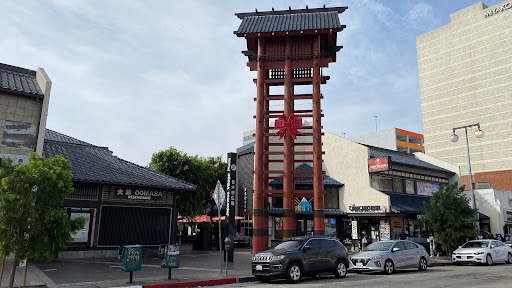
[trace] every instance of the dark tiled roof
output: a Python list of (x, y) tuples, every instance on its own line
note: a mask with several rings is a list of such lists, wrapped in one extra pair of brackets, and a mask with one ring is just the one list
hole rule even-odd
[(49, 129), (46, 129), (45, 140), (50, 140), (54, 141), (70, 143), (86, 145), (89, 145), (96, 146), (89, 143), (71, 137)]
[[(324, 174), (324, 178), (323, 183), (326, 186), (343, 186), (344, 184)], [(306, 164), (302, 164), (294, 169), (297, 171), (312, 171), (313, 169), (310, 165)], [(295, 180), (295, 184), (302, 185), (313, 185), (313, 180)], [(283, 185), (283, 180), (281, 179), (275, 179), (268, 184), (272, 186), (279, 185)], [(295, 174), (295, 177), (313, 177), (313, 174)]]
[(17, 92), (23, 93), (25, 94), (42, 96), (43, 93), (35, 77), (36, 73), (35, 71), (25, 69), (0, 63), (0, 89)]
[(389, 193), (385, 193), (390, 196), (391, 209), (397, 212), (426, 212), (423, 204), (425, 200), (425, 202), (429, 203), (430, 197), (410, 195)]
[(381, 157), (390, 156), (391, 158), (391, 162), (407, 166), (421, 168), (434, 171), (445, 173), (451, 175), (455, 174), (454, 172), (421, 160), (417, 158), (413, 155), (407, 153), (390, 150), (369, 146), (370, 158), (377, 158)]
[(342, 27), (339, 20), (338, 12), (334, 11), (329, 12), (303, 13), (299, 14), (277, 15), (250, 16), (242, 19), (242, 22), (235, 34), (264, 33), (269, 32), (300, 31), (327, 29), (341, 29)]
[(146, 168), (116, 157), (107, 147), (99, 147), (47, 129), (43, 152), (44, 157), (50, 158), (56, 155), (60, 155), (66, 159), (71, 166), (74, 181), (88, 181), (104, 183), (113, 183), (182, 190), (195, 190), (197, 186), (164, 174)]
[(241, 147), (237, 148), (237, 155), (240, 156), (248, 154), (254, 152), (254, 148), (255, 142), (254, 142), (247, 144)]
[[(324, 209), (325, 215), (346, 215), (347, 213), (343, 211), (335, 209)], [(283, 209), (281, 208), (272, 208), (269, 210), (269, 214), (272, 215), (282, 215), (283, 213)], [(313, 212), (296, 212), (296, 214), (313, 214)]]

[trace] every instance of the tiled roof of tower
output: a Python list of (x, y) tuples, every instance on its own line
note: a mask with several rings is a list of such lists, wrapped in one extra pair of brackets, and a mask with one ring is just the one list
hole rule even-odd
[(36, 79), (36, 71), (26, 69), (5, 64), (0, 63), (0, 89), (10, 91), (32, 95), (42, 96), (43, 93)]
[(74, 181), (85, 181), (133, 185), (171, 189), (180, 190), (195, 190), (196, 186), (192, 184), (138, 165), (116, 157), (107, 147), (101, 147), (90, 144), (54, 131), (47, 129), (43, 152), (44, 157), (50, 158), (56, 155), (60, 155), (66, 159), (71, 166)]
[(397, 163), (406, 166), (423, 168), (428, 170), (442, 172), (451, 175), (455, 174), (455, 172), (445, 169), (427, 162), (421, 160), (415, 157), (414, 155), (402, 152), (395, 151), (376, 147), (366, 145), (364, 146), (368, 146), (369, 150), (370, 158), (376, 158), (390, 156), (392, 163)]
[(237, 34), (264, 33), (269, 32), (299, 31), (329, 29), (340, 29), (344, 27), (339, 22), (338, 12), (334, 11), (327, 12), (304, 13), (296, 14), (274, 15), (251, 16), (244, 17), (237, 31), (233, 32)]
[(243, 21), (240, 26), (234, 33), (239, 35), (244, 34), (274, 32), (297, 31), (319, 30), (326, 29), (335, 29), (340, 31), (346, 26), (340, 25), (339, 21), (338, 14), (345, 11), (348, 7), (333, 7), (325, 8), (324, 4), (324, 8), (312, 9), (301, 9), (274, 11), (243, 13), (234, 14)]
[[(334, 179), (329, 176), (324, 174), (323, 177), (324, 177), (323, 184), (326, 186), (343, 186), (344, 184)], [(312, 171), (313, 169), (310, 165), (306, 164), (302, 164), (294, 169), (297, 171)], [(295, 184), (302, 185), (313, 185), (313, 180), (295, 180)], [(283, 185), (283, 180), (281, 179), (275, 179), (270, 182), (269, 185)], [(313, 177), (313, 174), (296, 174), (296, 177)]]

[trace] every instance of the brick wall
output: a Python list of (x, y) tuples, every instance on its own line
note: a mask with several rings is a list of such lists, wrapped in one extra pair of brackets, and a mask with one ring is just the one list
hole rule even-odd
[[(490, 182), (491, 188), (496, 189), (508, 191), (512, 191), (512, 170), (502, 170), (504, 171), (485, 172), (481, 173), (477, 173), (473, 175), (473, 183), (484, 182)], [(469, 190), (469, 176), (462, 176), (462, 184), (466, 185), (466, 190)]]

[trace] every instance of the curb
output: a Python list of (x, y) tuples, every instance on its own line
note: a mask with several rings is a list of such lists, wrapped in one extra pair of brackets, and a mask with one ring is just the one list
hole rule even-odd
[[(214, 279), (202, 280), (182, 282), (167, 283), (159, 284), (144, 285), (143, 288), (181, 288), (190, 287), (207, 286), (211, 286), (229, 284), (239, 283), (239, 277), (233, 277), (231, 278), (226, 278)], [(244, 282), (251, 282), (244, 279), (249, 277), (242, 277)]]

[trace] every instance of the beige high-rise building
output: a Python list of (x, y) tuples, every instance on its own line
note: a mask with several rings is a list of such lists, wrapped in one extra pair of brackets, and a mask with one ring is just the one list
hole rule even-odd
[(468, 131), (473, 181), (483, 187), (512, 191), (512, 5), (512, 1), (506, 1), (489, 8), (481, 2), (449, 15), (451, 23), (417, 37), (417, 51), (422, 112), (425, 153), (430, 156), (460, 166), (463, 182), (468, 188), (468, 159), (464, 129), (455, 131), (460, 138), (458, 142), (451, 143), (452, 128), (479, 123), (486, 136), (480, 139), (475, 138), (476, 127)]

